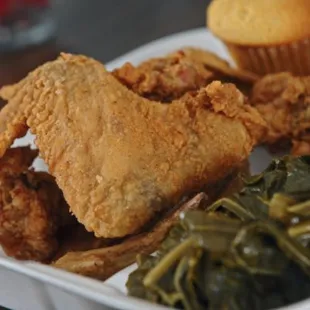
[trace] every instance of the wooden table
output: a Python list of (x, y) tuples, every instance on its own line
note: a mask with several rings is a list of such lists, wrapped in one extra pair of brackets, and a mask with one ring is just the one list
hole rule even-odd
[(55, 16), (58, 21), (58, 32), (56, 40), (39, 47), (35, 47), (27, 50), (7, 55), (0, 55), (0, 85), (16, 82), (38, 65), (57, 56), (60, 51), (82, 53), (94, 57), (103, 62), (107, 62), (141, 45), (158, 38), (171, 34), (205, 25), (205, 9), (210, 1), (206, 0), (159, 0), (153, 1), (141, 0), (55, 0), (53, 2)]

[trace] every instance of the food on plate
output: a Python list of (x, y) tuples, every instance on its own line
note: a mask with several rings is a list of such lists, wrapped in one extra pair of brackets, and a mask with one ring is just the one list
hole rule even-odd
[[(302, 140), (293, 140), (292, 143), (292, 147), (291, 154), (297, 156), (309, 155), (310, 153), (310, 141), (308, 136), (308, 139), (306, 136), (302, 138), (304, 139)], [(306, 137), (307, 139), (306, 141)]]
[[(234, 68), (215, 54), (197, 48), (185, 47), (164, 57), (150, 59), (137, 66), (128, 63), (109, 73), (102, 64), (88, 57), (62, 53), (58, 59), (39, 67), (18, 83), (1, 88), (0, 95), (8, 103), (0, 112), (0, 244), (7, 255), (18, 259), (39, 261), (54, 267), (103, 281), (138, 260), (138, 268), (128, 277), (127, 286), (130, 295), (175, 308), (195, 310), (202, 309), (261, 310), (284, 306), (310, 297), (310, 236), (309, 232), (310, 188), (310, 157), (298, 155), (310, 154), (310, 109), (308, 112), (310, 86), (309, 29), (304, 27), (309, 3), (304, 0), (275, 0), (272, 8), (266, 0), (214, 0), (208, 9), (210, 29), (224, 41), (241, 70)], [(259, 175), (249, 176), (248, 159), (253, 148), (259, 144), (278, 149), (290, 145), (292, 155), (276, 159)], [(29, 129), (36, 137), (37, 151), (28, 147), (10, 148), (17, 137), (23, 137)], [(39, 153), (48, 166), (50, 174), (34, 171), (31, 165)], [(293, 20), (291, 6), (299, 21)]]
[(5, 154), (0, 160), (0, 244), (7, 255), (22, 260), (33, 260), (48, 263), (58, 258), (69, 251), (83, 251), (110, 245), (112, 241), (95, 238), (93, 234), (86, 231), (84, 227), (77, 222), (74, 216), (69, 213), (69, 208), (64, 199), (61, 191), (58, 187), (53, 177), (44, 172), (37, 172), (29, 168), (37, 156), (38, 151), (30, 149), (29, 147), (20, 147), (8, 149)]
[[(204, 193), (200, 193), (191, 199), (177, 205), (148, 227), (142, 233), (120, 240), (110, 240), (110, 247), (107, 243), (100, 246), (96, 245), (96, 250), (90, 250), (89, 244), (87, 244), (88, 248), (79, 250), (70, 251), (66, 254), (54, 262), (52, 266), (97, 279), (104, 280), (134, 262), (138, 254), (150, 254), (156, 251), (161, 242), (165, 237), (170, 228), (177, 220), (181, 212), (197, 209), (204, 209), (215, 200), (223, 195), (232, 193), (241, 189), (242, 184), (242, 178), (249, 175), (247, 160), (241, 167), (224, 179), (219, 181), (215, 184), (206, 188)], [(80, 240), (78, 244), (80, 247)]]
[(48, 264), (51, 264), (69, 252), (87, 251), (100, 248), (109, 246), (120, 241), (117, 239), (111, 239), (99, 238), (95, 237), (93, 233), (87, 231), (83, 225), (77, 222), (76, 217), (72, 216), (74, 218), (74, 222), (69, 225), (62, 226), (57, 235), (59, 245), (57, 250), (55, 254), (51, 258), (48, 262)]
[(0, 135), (0, 153), (3, 154), (22, 130), (16, 129), (29, 127), (36, 136), (36, 144), (51, 173), (62, 190), (72, 212), (88, 231), (93, 231), (97, 237), (116, 238), (139, 232), (160, 213), (175, 205), (182, 197), (198, 191), (207, 184), (212, 184), (223, 178), (242, 163), (249, 155), (252, 149), (266, 129), (265, 123), (255, 108), (247, 104), (245, 98), (234, 85), (214, 82), (167, 105), (145, 99), (124, 87), (111, 73), (107, 72), (102, 64), (90, 58), (63, 53), (59, 58), (38, 68), (17, 84), (1, 88), (0, 95), (8, 102), (1, 112), (2, 128)]
[(224, 42), (234, 60), (240, 68), (253, 72), (260, 75), (285, 71), (289, 71), (298, 75), (310, 75), (310, 30), (308, 23), (310, 13), (310, 2), (307, 0), (272, 0), (272, 7), (269, 0), (213, 0), (207, 10), (207, 23), (210, 30)]
[(242, 83), (246, 84), (249, 86), (259, 78), (259, 76), (249, 71), (239, 69), (232, 67), (228, 62), (212, 52), (197, 48), (188, 47), (183, 49), (182, 49), (186, 56), (194, 61), (199, 61), (203, 63), (205, 67), (212, 71), (215, 75), (219, 75), (216, 78), (222, 81), (227, 81), (236, 83), (237, 86), (242, 85)]
[[(300, 77), (294, 76), (290, 73), (280, 73), (267, 75), (254, 84), (250, 97), (251, 104), (257, 108), (268, 125), (268, 131), (263, 137), (262, 142), (268, 144), (274, 144), (282, 140), (294, 140), (293, 153), (301, 155), (308, 151), (305, 145), (310, 127), (310, 77)], [(303, 141), (303, 143), (298, 143), (298, 141)]]
[[(130, 275), (127, 285), (131, 295), (177, 308), (194, 309), (263, 309), (289, 304), (309, 296), (310, 254), (307, 211), (310, 199), (310, 160), (306, 157), (286, 157), (275, 160), (262, 174), (244, 179), (237, 172), (248, 172), (247, 160), (253, 148), (260, 143), (271, 145), (290, 140), (293, 155), (306, 154), (310, 151), (308, 135), (308, 77), (297, 77), (290, 73), (271, 74), (259, 79), (254, 75), (233, 69), (215, 55), (195, 48), (185, 48), (162, 58), (152, 59), (136, 67), (128, 64), (110, 73), (98, 62), (88, 57), (63, 54), (56, 60), (41, 66), (17, 84), (1, 88), (0, 95), (9, 102), (0, 113), (0, 177), (2, 196), (0, 211), (0, 243), (8, 255), (21, 259), (37, 260), (58, 268), (97, 279), (105, 280), (138, 259), (139, 268)], [(36, 144), (52, 176), (29, 168), (38, 152), (27, 148), (9, 149), (15, 139), (24, 135), (29, 128), (36, 136)], [(80, 224), (70, 214), (63, 195)], [(233, 82), (250, 96), (246, 97), (233, 84), (224, 82)], [(302, 289), (291, 289), (301, 285)]]
[(36, 172), (29, 169), (33, 161), (37, 155), (37, 151), (31, 149), (27, 147), (8, 149), (0, 161), (0, 243), (7, 255), (20, 259), (28, 260), (45, 261), (51, 258), (57, 250), (59, 245), (57, 237), (57, 233), (62, 226), (66, 225), (72, 221), (72, 216), (69, 215), (68, 207), (63, 198), (62, 193), (51, 176), (43, 172)]
[(216, 202), (202, 211), (181, 212), (179, 223), (173, 226), (167, 237), (154, 255), (140, 255), (137, 260), (138, 268), (130, 274), (126, 285), (130, 295), (180, 309), (233, 309), (244, 310), (253, 309), (258, 310), (275, 308), (287, 305), (309, 297), (310, 283), (309, 211), (310, 201), (310, 157), (285, 157), (274, 160), (264, 172), (245, 180), (243, 189), (239, 192)]
[(209, 198), (203, 192), (182, 205), (171, 211), (163, 220), (159, 221), (148, 231), (135, 236), (130, 237), (118, 244), (110, 246), (82, 252), (69, 252), (54, 263), (53, 266), (59, 268), (79, 274), (102, 280), (106, 279), (117, 272), (133, 263), (138, 253), (150, 254), (156, 250), (163, 239), (182, 211), (206, 207)]
[(227, 62), (210, 52), (196, 48), (184, 48), (161, 58), (154, 58), (146, 61), (136, 67), (129, 63), (125, 63), (121, 68), (115, 69), (112, 73), (120, 82), (139, 95), (152, 100), (157, 100), (163, 102), (169, 102), (179, 98), (189, 91), (194, 91), (205, 86), (215, 80), (227, 82), (234, 82), (238, 88), (245, 92), (249, 90), (258, 77), (254, 74), (231, 68)]

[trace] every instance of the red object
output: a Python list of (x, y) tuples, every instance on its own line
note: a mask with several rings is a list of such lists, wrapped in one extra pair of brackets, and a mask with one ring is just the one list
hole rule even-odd
[(4, 17), (9, 14), (13, 12), (17, 9), (24, 8), (22, 7), (27, 7), (31, 6), (34, 7), (38, 6), (43, 7), (48, 5), (48, 0), (0, 0), (0, 18)]

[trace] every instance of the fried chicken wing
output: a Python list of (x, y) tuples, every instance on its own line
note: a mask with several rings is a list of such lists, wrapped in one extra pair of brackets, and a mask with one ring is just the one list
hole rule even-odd
[(93, 249), (89, 248), (80, 250), (72, 249), (55, 261), (52, 265), (55, 267), (86, 276), (102, 280), (105, 280), (115, 273), (128, 266), (134, 262), (138, 254), (150, 254), (157, 250), (158, 247), (165, 237), (172, 226), (178, 219), (181, 213), (191, 210), (200, 209), (205, 209), (216, 200), (221, 197), (225, 197), (241, 190), (244, 184), (241, 175), (249, 175), (249, 164), (246, 160), (240, 168), (215, 184), (210, 185), (202, 192), (190, 199), (177, 205), (148, 227), (141, 233), (124, 239), (115, 244), (106, 244)]
[[(90, 231), (94, 231), (97, 237), (120, 237), (137, 232), (158, 214), (174, 205), (185, 195), (199, 190), (203, 185), (216, 182), (245, 160), (265, 129), (265, 124), (256, 109), (246, 104), (243, 96), (232, 83), (224, 85), (219, 82), (214, 82), (194, 93), (188, 93), (179, 100), (168, 104), (146, 100), (125, 87), (106, 70), (102, 64), (90, 58), (63, 53), (57, 60), (41, 66), (16, 85), (5, 87), (0, 91), (0, 95), (8, 101), (8, 107), (22, 105), (27, 125), (36, 136), (36, 144), (42, 157), (49, 167), (77, 219)], [(6, 141), (10, 123), (6, 123), (6, 127), (0, 134), (0, 141)]]
[[(4, 156), (4, 153), (11, 145), (16, 138), (23, 137), (26, 133), (28, 129), (26, 124), (25, 111), (26, 102), (21, 99), (26, 95), (26, 90), (22, 90), (25, 84), (25, 81), (21, 81), (19, 87), (21, 91), (15, 99), (19, 101), (18, 96), (20, 96), (20, 103), (13, 105), (8, 105), (4, 106), (1, 110), (0, 117), (0, 132), (5, 132), (5, 133), (0, 140), (0, 157)], [(13, 96), (14, 89), (7, 89), (7, 96)]]
[(221, 80), (227, 82), (234, 82), (243, 89), (251, 86), (253, 82), (258, 78), (253, 74), (237, 70), (230, 67), (228, 63), (212, 53), (196, 48), (185, 48), (162, 58), (155, 58), (147, 61), (136, 67), (129, 63), (127, 63), (120, 68), (113, 71), (113, 75), (126, 86), (143, 97), (164, 102), (169, 102), (179, 98), (189, 91), (193, 91), (205, 86), (215, 80)]
[(8, 149), (4, 156), (0, 160), (0, 243), (7, 255), (20, 259), (31, 260), (44, 261), (52, 257), (58, 247), (58, 242), (56, 236), (58, 228), (70, 221), (69, 216), (68, 207), (65, 203), (61, 192), (52, 177), (45, 173), (28, 170), (33, 160), (37, 156), (37, 152), (27, 147), (18, 148)]
[(276, 143), (281, 140), (303, 140), (302, 136), (306, 135), (310, 128), (310, 77), (296, 77), (289, 73), (281, 73), (277, 74), (271, 74), (264, 77), (254, 85), (250, 99), (252, 105), (256, 107), (266, 121), (268, 126), (268, 132), (263, 138), (262, 142), (268, 144)]
[(161, 221), (159, 221), (151, 231), (131, 237), (119, 244), (108, 247), (80, 252), (69, 252), (52, 264), (55, 267), (86, 276), (102, 280), (105, 280), (117, 272), (135, 262), (137, 254), (151, 254), (157, 249), (171, 227), (178, 219), (181, 213), (185, 211), (197, 209), (202, 209), (207, 206), (208, 198), (204, 193), (200, 193), (190, 200), (179, 207)]

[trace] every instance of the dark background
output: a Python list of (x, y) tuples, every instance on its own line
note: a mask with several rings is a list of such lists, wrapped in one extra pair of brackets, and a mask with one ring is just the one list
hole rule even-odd
[(43, 62), (55, 58), (60, 51), (78, 52), (94, 57), (104, 62), (109, 61), (141, 45), (164, 36), (205, 25), (205, 13), (209, 0), (82, 0), (52, 0), (54, 15), (58, 22), (58, 29), (56, 40), (43, 45), (14, 53), (0, 55), (0, 85), (12, 83), (20, 79), (31, 70)]
[(81, 53), (91, 56), (103, 62), (107, 62), (141, 45), (164, 36), (186, 30), (205, 26), (205, 11), (210, 0), (83, 0), (50, 0), (58, 26), (58, 29), (55, 40), (39, 47), (33, 47), (26, 50), (7, 54), (0, 51), (0, 86), (18, 81), (30, 71), (47, 60), (54, 59), (61, 51)]
[(205, 25), (205, 11), (209, 0), (94, 0), (54, 0), (55, 13), (59, 22), (59, 39), (63, 45), (67, 45), (75, 50), (96, 58), (105, 62), (111, 60), (116, 57), (143, 44), (163, 36), (193, 28), (200, 27)]

